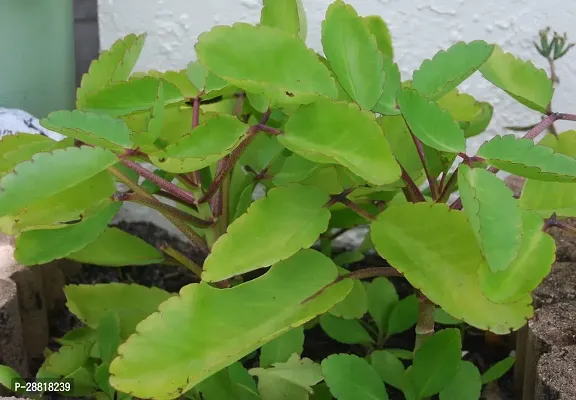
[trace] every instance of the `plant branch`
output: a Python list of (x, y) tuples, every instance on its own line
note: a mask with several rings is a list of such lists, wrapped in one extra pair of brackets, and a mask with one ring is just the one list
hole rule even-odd
[(243, 108), (244, 103), (246, 96), (247, 95), (243, 92), (235, 94), (236, 100), (234, 108), (233, 113), (236, 117), (240, 118)]
[(108, 171), (135, 193), (140, 195), (144, 197), (148, 197), (153, 198), (147, 191), (115, 167), (108, 167)]
[(189, 204), (195, 205), (197, 204), (196, 200), (193, 195), (189, 192), (166, 180), (162, 178), (135, 162), (128, 160), (122, 160), (121, 163), (127, 167), (137, 172), (141, 176), (148, 179), (154, 183), (166, 192), (170, 193), (176, 197)]
[(449, 178), (440, 195), (437, 202), (443, 202), (441, 203), (448, 201), (450, 195), (452, 190), (456, 185), (457, 181), (458, 167), (457, 167)]
[(197, 210), (197, 206), (193, 205), (190, 204), (185, 202), (179, 198), (175, 196), (170, 193), (161, 190), (153, 194), (156, 196), (161, 197), (175, 202), (184, 206), (189, 207), (195, 210)]
[(572, 234), (576, 235), (576, 228), (570, 225), (564, 223), (558, 220), (557, 217), (556, 213), (553, 213), (549, 218), (545, 220), (543, 228), (543, 231), (547, 231), (548, 229), (552, 227), (556, 227), (565, 231)]
[(414, 135), (412, 131), (408, 128), (410, 130), (410, 134), (415, 145), (424, 170), (428, 181), (431, 193), (433, 200), (438, 200), (438, 188), (436, 178), (432, 177), (427, 166), (426, 159), (423, 146), (421, 141)]
[(186, 256), (164, 242), (160, 245), (160, 249), (165, 253), (174, 259), (194, 273), (197, 277), (201, 279), (202, 268)]
[(201, 104), (201, 100), (200, 96), (198, 96), (193, 99), (193, 110), (192, 125), (192, 129), (196, 128), (199, 124), (200, 108)]
[(417, 186), (404, 168), (399, 162), (400, 167), (402, 172), (401, 179), (405, 182), (407, 186), (407, 190), (409, 190), (414, 196), (416, 201), (414, 202), (425, 202), (425, 199), (423, 195)]
[(264, 124), (259, 123), (256, 126), (259, 131), (261, 131), (277, 136), (283, 134), (283, 131), (280, 130), (269, 126)]
[(360, 216), (364, 218), (369, 221), (373, 221), (376, 220), (376, 216), (375, 216), (369, 212), (362, 208), (357, 204), (350, 200), (346, 198), (345, 198), (338, 201), (353, 211)]
[(419, 292), (418, 301), (418, 320), (415, 329), (416, 334), (415, 351), (419, 348), (426, 339), (434, 334), (435, 320), (434, 322), (435, 306), (426, 296)]

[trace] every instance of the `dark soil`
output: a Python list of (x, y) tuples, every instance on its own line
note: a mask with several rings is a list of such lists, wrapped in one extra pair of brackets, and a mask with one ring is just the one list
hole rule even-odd
[[(85, 284), (119, 282), (134, 283), (146, 286), (155, 286), (171, 292), (178, 292), (182, 287), (199, 280), (186, 268), (165, 265), (129, 266), (118, 268), (108, 268), (84, 264), (80, 273), (68, 279), (70, 284)], [(494, 340), (489, 338), (482, 332), (466, 326), (463, 347), (468, 353), (464, 358), (474, 363), (483, 372), (495, 363), (508, 356), (511, 349), (509, 336), (501, 336)], [(115, 226), (139, 237), (152, 245), (159, 247), (162, 243), (167, 243), (199, 264), (203, 263), (202, 256), (186, 243), (153, 224), (143, 222), (133, 223), (122, 222)], [(339, 353), (356, 354), (363, 358), (367, 355), (366, 349), (361, 346), (352, 346), (339, 343), (327, 336), (317, 324), (306, 332), (303, 356), (319, 362), (330, 354)], [(82, 325), (80, 321), (66, 309), (59, 318), (51, 320), (51, 337), (56, 338), (63, 336), (67, 331)], [(401, 348), (409, 350), (413, 347), (415, 337), (413, 328), (406, 333), (392, 336), (386, 343), (386, 348)], [(388, 266), (385, 261), (376, 255), (369, 255), (363, 262), (349, 266), (351, 270), (373, 266)], [(413, 293), (413, 289), (404, 278), (390, 278), (396, 287), (401, 298)], [(499, 383), (501, 392), (512, 393), (512, 376), (509, 372)], [(257, 366), (257, 358), (255, 353), (242, 360), (247, 367)], [(390, 400), (403, 400), (405, 396), (389, 387)], [(63, 398), (49, 395), (44, 399), (54, 400)], [(259, 271), (248, 278), (252, 279), (264, 272)], [(52, 342), (50, 347), (54, 349), (58, 348), (57, 342)], [(506, 399), (509, 397), (499, 397), (499, 399)]]

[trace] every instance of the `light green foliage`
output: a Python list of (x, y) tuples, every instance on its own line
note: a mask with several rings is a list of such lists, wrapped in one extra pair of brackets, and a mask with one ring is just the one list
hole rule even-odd
[[(328, 200), (328, 195), (315, 187), (293, 184), (285, 187), (280, 187), (269, 191), (266, 197), (253, 203), (245, 214), (234, 221), (229, 227), (227, 233), (218, 239), (204, 265), (203, 281), (211, 282), (218, 281), (256, 269), (266, 267), (291, 256), (301, 249), (309, 247), (327, 227), (330, 214), (324, 206)], [(253, 249), (249, 252), (243, 250), (247, 248)]]
[(400, 175), (400, 169), (393, 157), (389, 145), (375, 119), (372, 114), (361, 110), (355, 105), (343, 102), (320, 101), (309, 105), (301, 107), (291, 116), (286, 124), (284, 135), (279, 137), (279, 141), (289, 149), (302, 156), (318, 163), (338, 163), (344, 166), (357, 175), (375, 185), (383, 185), (396, 181)]
[(370, 365), (367, 361), (354, 355), (342, 354), (337, 354), (324, 359), (322, 363), (322, 372), (332, 395), (338, 400), (388, 400), (388, 396), (385, 387), (378, 374)]
[(281, 363), (285, 362), (295, 353), (299, 355), (302, 353), (304, 341), (304, 328), (301, 326), (291, 329), (262, 346), (260, 356), (260, 361), (259, 365), (263, 368), (266, 368), (275, 363)]
[(50, 229), (30, 230), (23, 233), (16, 239), (16, 248), (14, 256), (21, 264), (29, 266), (42, 264), (56, 259), (63, 258), (74, 252), (80, 250), (98, 237), (106, 228), (120, 208), (121, 203), (115, 203), (107, 202), (97, 207), (85, 216), (80, 222), (74, 223), (58, 229)]
[[(199, 91), (199, 88), (195, 87), (192, 83), (188, 78), (186, 68), (178, 71), (166, 71), (162, 72), (155, 70), (150, 70), (146, 73), (141, 73), (142, 77), (149, 76), (166, 81), (177, 87), (183, 96), (188, 98), (192, 98), (198, 95)], [(137, 72), (132, 75), (134, 78), (139, 77)]]
[(246, 369), (238, 362), (237, 362), (217, 372), (197, 385), (194, 389), (202, 393), (202, 400), (236, 399), (241, 400), (256, 400), (260, 398), (256, 384)]
[(82, 322), (91, 327), (96, 328), (107, 312), (113, 311), (118, 315), (120, 323), (120, 336), (125, 339), (136, 330), (136, 325), (149, 315), (156, 311), (161, 303), (171, 297), (170, 293), (157, 288), (150, 288), (134, 284), (110, 283), (108, 284), (80, 285), (69, 285), (64, 288), (67, 300), (67, 306)]
[(397, 356), (390, 352), (385, 350), (378, 350), (371, 353), (369, 357), (369, 361), (374, 369), (379, 375), (382, 380), (387, 384), (401, 390), (403, 386), (403, 379), (405, 372), (405, 368), (401, 360)]
[(543, 181), (564, 182), (576, 182), (576, 159), (554, 151), (548, 147), (534, 144), (533, 140), (527, 139), (517, 138), (512, 135), (497, 136), (482, 145), (478, 151), (477, 155), (486, 159), (487, 163), (512, 174)]
[(102, 148), (94, 148), (83, 146), (78, 148), (59, 149), (49, 153), (37, 153), (30, 161), (22, 162), (15, 167), (13, 172), (6, 175), (0, 179), (0, 215), (9, 215), (39, 200), (49, 197), (74, 186), (96, 175), (117, 162), (116, 156), (111, 152)]
[(376, 40), (361, 17), (356, 12), (353, 7), (340, 0), (336, 0), (328, 7), (325, 19), (322, 24), (322, 43), (323, 49), (332, 69), (346, 93), (363, 109), (369, 110), (373, 108), (382, 94), (382, 87), (384, 83), (382, 56), (378, 49)]
[(45, 118), (41, 120), (41, 125), (46, 128), (63, 134), (91, 145), (103, 147), (118, 151), (122, 151), (127, 148), (131, 148), (132, 144), (130, 137), (132, 133), (123, 121), (108, 116), (89, 113), (76, 110), (74, 111), (58, 111), (51, 113)]
[(386, 331), (387, 335), (391, 335), (403, 332), (407, 330), (416, 324), (418, 317), (418, 299), (414, 294), (403, 299), (396, 303), (390, 312), (389, 318), (388, 318)]
[(216, 289), (205, 283), (188, 285), (180, 291), (180, 295), (163, 303), (158, 313), (153, 314), (139, 325), (137, 334), (132, 335), (119, 349), (120, 357), (114, 360), (111, 367), (111, 384), (118, 390), (131, 393), (135, 396), (152, 396), (156, 398), (174, 398), (182, 389), (187, 390), (220, 369), (232, 363), (293, 327), (299, 326), (327, 310), (346, 296), (351, 289), (352, 281), (345, 280), (328, 288), (313, 298), (309, 298), (337, 278), (337, 267), (325, 256), (312, 250), (303, 250), (292, 257), (273, 266), (266, 274), (249, 282), (226, 290)]
[(0, 365), (0, 385), (1, 385), (8, 389), (12, 390), (13, 386), (12, 381), (18, 379), (22, 379), (19, 373), (15, 371), (15, 370), (8, 366), (2, 365)]
[(326, 334), (338, 342), (348, 344), (369, 344), (373, 342), (373, 339), (358, 320), (354, 319), (346, 319), (337, 317), (330, 314), (325, 314), (320, 317), (320, 325)]
[(204, 91), (204, 93), (209, 94), (220, 91), (226, 87), (228, 83), (219, 77), (210, 72), (206, 67), (197, 61), (193, 61), (188, 64), (186, 71), (187, 79), (197, 88)]
[(491, 271), (497, 272), (506, 270), (517, 256), (520, 247), (522, 232), (522, 212), (512, 194), (503, 181), (488, 171), (482, 168), (471, 168), (464, 164), (459, 167), (458, 176), (458, 185), (464, 210), (473, 229), (483, 255)]
[(146, 132), (131, 133), (130, 139), (142, 150), (153, 152), (156, 148), (154, 142), (161, 136), (164, 123), (165, 105), (163, 85), (158, 85), (158, 94), (149, 117)]
[(147, 35), (143, 34), (138, 36), (130, 34), (116, 41), (109, 50), (102, 51), (96, 61), (92, 62), (87, 73), (83, 75), (80, 86), (77, 92), (77, 108), (81, 109), (85, 106), (87, 98), (99, 91), (112, 82), (123, 81), (127, 79), (137, 61), (143, 47)]
[(416, 91), (412, 89), (403, 89), (398, 92), (398, 103), (403, 116), (414, 135), (418, 138), (425, 144), (437, 150), (449, 152), (465, 152), (465, 141), (464, 134), (456, 122), (453, 120), (448, 112), (442, 109), (435, 103), (428, 100)]
[(480, 69), (484, 77), (496, 86), (502, 89), (520, 103), (537, 111), (544, 113), (552, 98), (553, 92), (552, 83), (545, 71), (534, 66), (531, 61), (523, 61), (504, 51), (498, 46), (494, 44), (494, 50), (489, 58)]
[[(359, 280), (355, 280), (352, 290), (344, 300), (333, 307), (329, 312), (330, 314), (347, 319), (361, 319), (368, 310), (368, 301), (366, 291), (363, 283)], [(341, 267), (339, 269), (341, 275), (347, 274), (349, 271)], [(333, 261), (338, 265), (337, 260)]]
[(322, 370), (320, 365), (307, 358), (302, 359), (296, 354), (284, 363), (277, 363), (273, 364), (272, 368), (254, 368), (250, 370), (250, 374), (258, 377), (258, 389), (263, 400), (304, 399), (308, 399), (308, 395), (314, 391), (310, 388), (323, 380)]
[(439, 394), (440, 400), (476, 400), (480, 398), (482, 385), (480, 373), (475, 365), (468, 361), (460, 361), (460, 365), (458, 371), (448, 386), (441, 390)]
[(10, 172), (18, 163), (30, 160), (37, 152), (48, 152), (60, 148), (71, 146), (71, 139), (65, 139), (61, 142), (57, 142), (44, 136), (24, 133), (19, 133), (12, 135), (5, 135), (0, 140), (0, 177), (5, 175)]
[(385, 115), (398, 115), (400, 112), (396, 105), (397, 92), (401, 89), (401, 77), (398, 65), (389, 58), (384, 58), (383, 63), (383, 70), (385, 77), (384, 84), (382, 90), (382, 94), (377, 103), (372, 110)]
[(516, 360), (516, 357), (508, 357), (492, 365), (482, 376), (482, 384), (486, 384), (496, 380), (503, 376), (510, 368), (512, 368)]
[(415, 71), (413, 75), (412, 88), (431, 100), (438, 99), (459, 85), (476, 71), (490, 56), (494, 48), (483, 41), (474, 41), (469, 43), (459, 42), (453, 45), (447, 51), (439, 51), (432, 59), (424, 61), (418, 70)]
[(449, 210), (448, 206), (441, 204), (434, 205), (422, 203), (416, 204), (406, 203), (386, 209), (371, 226), (371, 233), (376, 249), (390, 264), (403, 273), (410, 283), (421, 290), (430, 300), (439, 305), (452, 316), (481, 329), (485, 329), (498, 333), (507, 333), (511, 329), (517, 329), (524, 325), (526, 319), (532, 316), (531, 297), (528, 292), (515, 303), (497, 304), (490, 301), (483, 293), (477, 272), (483, 263), (482, 255), (473, 232), (463, 212)]
[(307, 178), (318, 168), (318, 164), (295, 153), (288, 156), (284, 162), (280, 170), (275, 174), (274, 173), (273, 183), (278, 186), (282, 186), (291, 183), (303, 181)]
[(368, 310), (378, 329), (381, 335), (387, 333), (389, 317), (399, 301), (398, 295), (394, 286), (387, 278), (376, 278), (371, 282), (366, 284), (367, 288), (368, 304)]
[(192, 130), (190, 134), (183, 136), (175, 143), (167, 147), (164, 151), (152, 153), (150, 157), (153, 164), (166, 171), (170, 172), (179, 173), (199, 170), (212, 164), (231, 152), (238, 144), (247, 132), (248, 126), (232, 116), (224, 115), (216, 115)]
[(493, 107), (489, 103), (477, 101), (474, 97), (464, 93), (460, 93), (457, 89), (453, 89), (444, 95), (436, 101), (439, 106), (449, 112), (453, 119), (457, 121), (464, 132), (466, 138), (475, 136), (484, 131), (490, 123), (493, 113)]
[(160, 263), (164, 260), (164, 256), (155, 248), (145, 242), (141, 239), (116, 228), (107, 228), (100, 236), (79, 251), (70, 254), (66, 257), (79, 262), (103, 266), (147, 265), (148, 264)]
[[(338, 93), (328, 70), (305, 45), (300, 39), (266, 26), (254, 26), (244, 23), (237, 23), (232, 26), (217, 26), (210, 31), (199, 36), (196, 48), (199, 61), (215, 74), (233, 85), (252, 93), (263, 95), (277, 103), (284, 104), (305, 104), (317, 99), (318, 94), (334, 98)], [(243, 60), (239, 62), (231, 62), (231, 60)]]
[(394, 54), (391, 35), (388, 27), (384, 20), (379, 16), (375, 15), (371, 15), (363, 18), (363, 20), (370, 32), (376, 39), (378, 50), (387, 58), (393, 60)]
[[(164, 147), (168, 144), (174, 143), (183, 136), (190, 133), (191, 125), (191, 119), (192, 109), (183, 105), (182, 103), (169, 104), (164, 109), (162, 119), (162, 126), (160, 129), (159, 141), (155, 141), (155, 145), (161, 143)], [(136, 137), (142, 134), (147, 138), (151, 114), (150, 110), (142, 110), (123, 116), (122, 119), (128, 126), (133, 131), (132, 140), (139, 141)], [(202, 111), (200, 114), (202, 119), (203, 114)]]
[(260, 21), (261, 25), (270, 26), (291, 35), (297, 36), (304, 40), (306, 39), (307, 33), (306, 15), (302, 4), (302, 0), (264, 0)]

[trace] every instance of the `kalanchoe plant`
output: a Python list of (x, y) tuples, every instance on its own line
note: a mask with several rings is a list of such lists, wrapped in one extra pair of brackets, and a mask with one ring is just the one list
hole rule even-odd
[[(576, 130), (548, 136), (536, 145), (533, 140), (557, 119), (576, 120), (576, 116), (549, 110), (554, 88), (546, 72), (484, 41), (460, 42), (424, 61), (410, 80), (402, 83), (386, 23), (378, 16), (362, 17), (340, 0), (329, 6), (322, 28), (323, 56), (306, 47), (303, 8), (298, 0), (264, 1), (260, 23), (218, 26), (198, 37), (197, 59), (180, 71), (131, 74), (146, 36), (127, 35), (93, 62), (78, 91), (77, 110), (54, 112), (41, 125), (69, 137), (61, 142), (21, 133), (1, 140), (0, 213), (3, 231), (15, 235), (17, 261), (32, 266), (63, 258), (109, 267), (163, 263), (182, 265), (197, 274), (199, 282), (183, 287), (179, 294), (123, 283), (66, 286), (67, 306), (86, 326), (60, 338), (61, 348), (48, 356), (37, 377), (74, 378), (77, 395), (113, 398), (265, 399), (293, 398), (387, 399), (389, 387), (402, 391), (408, 399), (422, 399), (440, 393), (440, 399), (478, 399), (482, 384), (498, 378), (512, 365), (509, 357), (482, 375), (476, 366), (462, 359), (460, 334), (463, 324), (500, 335), (520, 329), (533, 314), (531, 293), (548, 274), (555, 257), (555, 243), (545, 230), (565, 216), (576, 216)], [(484, 132), (492, 117), (492, 106), (456, 89), (476, 72), (527, 107), (545, 116), (521, 138), (500, 135), (484, 143), (475, 155), (467, 152), (466, 139)], [(158, 210), (181, 231), (206, 259), (199, 265), (168, 245), (158, 249), (108, 224), (125, 201)], [(334, 354), (321, 361), (301, 358), (305, 329), (317, 322), (334, 340), (364, 346), (366, 359), (350, 354)], [(370, 233), (358, 251), (332, 255), (332, 241), (342, 231), (370, 223)], [(528, 178), (526, 189), (519, 200), (494, 173), (500, 170)], [(414, 351), (386, 347), (389, 336), (416, 327)], [(350, 270), (346, 268), (373, 248), (390, 265)], [(416, 290), (402, 301), (386, 277), (402, 275)], [(240, 361), (253, 358), (260, 348), (258, 366), (247, 371)], [(435, 321), (458, 326), (436, 332)], [(253, 201), (256, 185), (265, 189), (265, 196)], [(0, 382), (6, 383), (11, 370), (0, 369)], [(557, 38), (553, 49), (563, 48)]]

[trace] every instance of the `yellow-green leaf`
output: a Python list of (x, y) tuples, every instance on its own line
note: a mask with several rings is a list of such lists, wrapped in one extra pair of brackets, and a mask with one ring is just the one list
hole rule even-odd
[(486, 129), (490, 122), (493, 114), (493, 106), (486, 102), (480, 102), (470, 95), (463, 93), (459, 93), (457, 89), (454, 89), (449, 92), (437, 100), (437, 104), (442, 108), (446, 109), (451, 115), (453, 119), (459, 122), (466, 138), (475, 136), (481, 133)]
[(272, 27), (291, 35), (297, 36), (304, 40), (306, 39), (307, 31), (307, 25), (305, 12), (301, 0), (264, 0), (260, 21), (261, 25)]
[(363, 18), (363, 20), (370, 32), (375, 38), (377, 43), (378, 48), (380, 51), (386, 58), (393, 59), (394, 55), (391, 35), (388, 27), (384, 20), (379, 16), (375, 15), (371, 15)]

